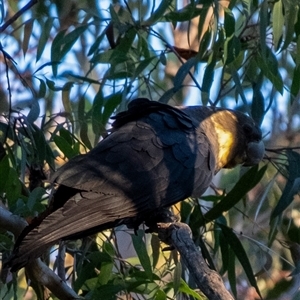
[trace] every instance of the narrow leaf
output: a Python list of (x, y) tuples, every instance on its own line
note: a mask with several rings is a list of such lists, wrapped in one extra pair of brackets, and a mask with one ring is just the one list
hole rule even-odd
[(189, 295), (198, 300), (204, 300), (204, 298), (199, 295), (199, 294), (189, 287), (187, 283), (183, 280), (181, 278), (180, 288), (179, 286), (179, 291), (188, 295)]
[(261, 296), (252, 268), (245, 250), (240, 241), (235, 234), (232, 229), (227, 227), (222, 224), (219, 224), (219, 225), (221, 229), (231, 248), (240, 262), (243, 267), (244, 270), (250, 283), (255, 289), (259, 296), (261, 297)]
[(36, 62), (40, 59), (43, 52), (45, 48), (47, 42), (50, 36), (50, 32), (52, 28), (53, 24), (54, 18), (50, 17), (46, 20), (46, 22), (41, 24), (42, 32), (39, 38), (38, 45), (37, 49)]
[(295, 194), (296, 195), (300, 190), (300, 154), (294, 151), (290, 150), (287, 151), (288, 163), (288, 170), (289, 174), (286, 185), (280, 198), (275, 208), (271, 215), (271, 220), (272, 220), (276, 217), (282, 214), (282, 213), (292, 202)]
[(282, 38), (283, 31), (284, 25), (283, 27), (284, 23), (283, 9), (282, 0), (280, 0), (274, 3), (273, 12), (273, 20), (277, 20), (274, 22), (273, 23), (273, 39), (276, 51), (277, 49), (278, 51), (280, 44), (279, 46), (279, 42)]
[(145, 271), (148, 276), (149, 279), (151, 279), (153, 274), (152, 273), (151, 263), (150, 260), (143, 237), (141, 231), (137, 231), (138, 235), (131, 235), (132, 239), (133, 245), (135, 249), (141, 264)]
[(248, 171), (244, 174), (233, 188), (226, 196), (222, 198), (223, 199), (204, 215), (205, 222), (208, 222), (217, 218), (224, 212), (227, 211), (239, 202), (246, 194), (249, 191), (253, 188), (259, 183), (265, 172), (267, 168), (267, 165), (263, 166), (260, 170), (258, 170), (259, 166), (257, 165), (253, 167)]
[(63, 137), (56, 135), (53, 139), (58, 148), (60, 149), (65, 156), (69, 159), (75, 156), (76, 156), (77, 153), (75, 152), (71, 146)]
[(25, 56), (28, 49), (29, 41), (32, 34), (33, 25), (34, 23), (34, 19), (28, 19), (30, 20), (26, 21), (24, 28), (24, 34), (22, 46), (23, 54)]
[(36, 100), (32, 102), (31, 108), (27, 116), (27, 121), (32, 124), (32, 123), (36, 121), (39, 116), (40, 112), (40, 109), (39, 102)]
[(174, 293), (177, 294), (181, 283), (182, 266), (180, 262), (178, 261), (174, 271), (173, 280)]
[(194, 57), (192, 57), (183, 64), (179, 69), (176, 74), (174, 78), (174, 86), (176, 87), (181, 86), (184, 80), (190, 71), (192, 67), (193, 67), (197, 64), (198, 60), (198, 58)]
[[(237, 298), (236, 279), (235, 266), (235, 256), (234, 252), (231, 247), (229, 247), (227, 268), (228, 274), (228, 278), (229, 282), (232, 292), (235, 297), (236, 300)], [(228, 245), (228, 240), (227, 243)]]

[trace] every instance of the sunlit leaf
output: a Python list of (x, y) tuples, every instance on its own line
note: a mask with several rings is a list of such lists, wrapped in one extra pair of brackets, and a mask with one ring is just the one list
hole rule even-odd
[(273, 19), (277, 21), (273, 22), (273, 39), (276, 51), (278, 49), (279, 49), (280, 44), (278, 43), (281, 41), (284, 27), (283, 28), (284, 22), (283, 9), (282, 0), (278, 0), (280, 1), (275, 2), (273, 8)]
[(158, 289), (155, 294), (154, 296), (154, 300), (165, 300), (167, 299), (167, 295), (166, 294), (163, 290), (159, 289)]
[(199, 300), (204, 300), (205, 298), (200, 295), (188, 286), (186, 282), (185, 281), (181, 279), (179, 290), (181, 292), (191, 296), (196, 299)]

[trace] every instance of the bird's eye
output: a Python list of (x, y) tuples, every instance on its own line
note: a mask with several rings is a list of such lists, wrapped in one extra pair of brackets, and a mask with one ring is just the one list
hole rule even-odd
[(244, 132), (247, 136), (248, 135), (252, 134), (253, 130), (253, 127), (249, 124), (244, 124), (243, 127)]

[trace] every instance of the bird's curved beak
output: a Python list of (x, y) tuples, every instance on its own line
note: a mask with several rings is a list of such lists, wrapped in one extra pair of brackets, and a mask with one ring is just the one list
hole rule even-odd
[(265, 151), (265, 147), (263, 141), (258, 141), (260, 142), (252, 142), (248, 143), (246, 151), (246, 158), (247, 156), (245, 163), (242, 165), (246, 166), (250, 166), (258, 164), (263, 158)]

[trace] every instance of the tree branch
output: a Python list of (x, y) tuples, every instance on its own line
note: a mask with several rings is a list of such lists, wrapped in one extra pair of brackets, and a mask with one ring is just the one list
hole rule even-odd
[(19, 18), (25, 11), (29, 9), (37, 3), (38, 3), (38, 0), (32, 0), (29, 2), (23, 7), (14, 15), (9, 19), (1, 26), (0, 27), (0, 33), (2, 33), (5, 29)]
[(203, 292), (208, 299), (213, 300), (234, 300), (233, 296), (229, 293), (225, 287), (221, 277), (217, 272), (209, 268), (201, 253), (196, 246), (191, 238), (191, 230), (187, 224), (176, 222), (178, 223), (158, 223), (158, 230), (159, 238), (164, 242), (175, 247), (180, 254), (183, 261), (190, 273), (199, 289)]
[[(62, 300), (68, 300), (81, 299), (66, 283), (49, 268), (39, 259), (36, 259), (26, 266), (26, 271), (30, 278), (30, 279), (38, 282), (43, 285), (47, 288), (58, 298)], [(4, 207), (0, 207), (0, 227), (9, 231), (13, 233), (15, 237), (19, 236), (22, 231), (27, 225), (26, 221), (10, 212)]]

